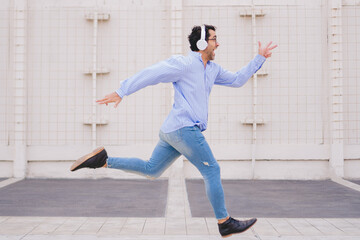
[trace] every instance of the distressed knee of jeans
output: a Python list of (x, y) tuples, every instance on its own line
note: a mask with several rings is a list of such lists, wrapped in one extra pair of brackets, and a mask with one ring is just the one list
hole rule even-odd
[(209, 162), (205, 161), (202, 162), (202, 164), (207, 167), (203, 169), (205, 170), (206, 168), (206, 172), (210, 173), (215, 176), (216, 175), (220, 174), (220, 168), (219, 163), (218, 165), (215, 161), (215, 163), (211, 164)]
[(202, 163), (206, 166), (207, 166), (211, 167), (210, 166), (208, 162), (204, 162)]

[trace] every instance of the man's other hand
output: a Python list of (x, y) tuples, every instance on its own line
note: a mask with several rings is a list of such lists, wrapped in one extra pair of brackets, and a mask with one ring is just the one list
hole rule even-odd
[(262, 47), (260, 40), (258, 43), (259, 45), (258, 54), (264, 56), (266, 58), (267, 58), (271, 57), (272, 53), (271, 50), (272, 50), (278, 46), (276, 45), (271, 46), (272, 42), (269, 42), (267, 46), (266, 47)]
[(102, 99), (95, 101), (100, 104), (104, 104), (108, 105), (108, 103), (112, 103), (113, 102), (115, 103), (114, 108), (116, 108), (121, 101), (123, 99), (115, 92), (112, 93), (107, 95)]

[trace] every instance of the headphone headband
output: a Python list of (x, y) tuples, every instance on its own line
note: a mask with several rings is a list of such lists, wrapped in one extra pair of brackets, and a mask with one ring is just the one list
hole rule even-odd
[(206, 29), (205, 25), (202, 25), (201, 28), (201, 38), (199, 39), (204, 40), (205, 40), (206, 36)]

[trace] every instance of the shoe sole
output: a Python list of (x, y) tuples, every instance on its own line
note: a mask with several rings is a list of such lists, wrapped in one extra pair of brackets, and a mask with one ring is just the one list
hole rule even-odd
[(229, 235), (222, 236), (222, 238), (227, 238), (232, 236), (233, 235), (240, 234), (245, 232), (251, 228), (253, 226), (255, 226), (253, 225), (257, 222), (257, 218), (254, 223), (245, 230), (241, 232), (229, 234)]
[(79, 166), (87, 160), (92, 157), (96, 155), (105, 149), (103, 148), (105, 147), (100, 147), (98, 148), (97, 148), (90, 153), (86, 155), (83, 156), (77, 160), (75, 162), (71, 167), (70, 170), (73, 171)]

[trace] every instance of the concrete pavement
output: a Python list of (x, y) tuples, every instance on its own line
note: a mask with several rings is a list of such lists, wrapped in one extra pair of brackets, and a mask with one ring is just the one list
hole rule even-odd
[[(7, 216), (0, 213), (0, 239), (25, 240), (49, 239), (60, 240), (65, 239), (86, 240), (139, 239), (159, 240), (172, 239), (190, 240), (221, 239), (217, 229), (216, 220), (212, 217), (192, 217), (184, 179), (180, 176), (170, 178), (168, 184), (167, 203), (164, 217), (108, 217), (58, 216)], [(252, 229), (242, 234), (234, 235), (227, 239), (264, 240), (286, 239), (291, 240), (360, 240), (360, 218), (308, 218), (264, 217), (259, 219)], [(23, 181), (13, 183), (0, 189), (0, 199), (5, 190), (15, 186)], [(282, 196), (283, 190), (279, 189), (278, 196)], [(14, 198), (13, 203), (20, 203)], [(7, 203), (0, 200), (0, 205)], [(233, 216), (241, 219), (244, 216)], [(350, 196), (344, 195), (343, 200)], [(31, 186), (26, 187), (31, 191)]]
[[(75, 217), (3, 217), (0, 218), (0, 239), (28, 240), (33, 239), (111, 239), (193, 239), (220, 239), (217, 229), (216, 220), (213, 218), (191, 218), (187, 219), (177, 218), (100, 218), (93, 217), (91, 218)], [(301, 218), (259, 218), (253, 229), (238, 235), (234, 235), (227, 239), (302, 239), (347, 239), (356, 240), (360, 239), (360, 219), (348, 219), (318, 218), (307, 219)]]

